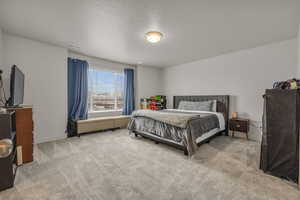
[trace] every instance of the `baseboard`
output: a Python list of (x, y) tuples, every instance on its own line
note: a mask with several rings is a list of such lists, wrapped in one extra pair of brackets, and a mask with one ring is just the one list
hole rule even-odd
[(65, 134), (62, 135), (53, 137), (51, 137), (37, 138), (39, 137), (35, 138), (34, 142), (35, 140), (34, 144), (39, 144), (49, 142), (60, 140), (68, 138), (67, 137), (67, 135)]

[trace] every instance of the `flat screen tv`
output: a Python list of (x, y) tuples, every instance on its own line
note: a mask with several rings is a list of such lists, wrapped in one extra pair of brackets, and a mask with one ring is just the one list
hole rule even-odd
[(10, 97), (8, 101), (7, 106), (12, 107), (16, 107), (23, 103), (24, 93), (24, 82), (25, 78), (23, 72), (15, 65), (13, 65), (11, 69), (10, 86)]

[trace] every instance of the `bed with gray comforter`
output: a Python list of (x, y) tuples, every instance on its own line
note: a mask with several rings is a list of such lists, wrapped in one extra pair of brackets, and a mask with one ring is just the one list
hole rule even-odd
[(219, 119), (215, 114), (211, 113), (195, 113), (172, 110), (153, 111), (149, 110), (138, 110), (133, 112), (132, 117), (129, 123), (128, 128), (130, 132), (139, 133), (144, 132), (142, 133), (150, 134), (161, 139), (171, 142), (186, 148), (188, 155), (193, 155), (198, 147), (196, 141), (196, 139), (200, 137), (205, 133), (217, 128), (220, 128)]

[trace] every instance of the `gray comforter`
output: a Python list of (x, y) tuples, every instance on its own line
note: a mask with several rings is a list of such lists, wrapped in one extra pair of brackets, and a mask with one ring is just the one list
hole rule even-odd
[(205, 133), (213, 129), (220, 127), (218, 118), (215, 114), (199, 113), (186, 113), (175, 111), (168, 110), (164, 111), (140, 110), (133, 112), (132, 117), (127, 128), (131, 131), (138, 131), (153, 135), (171, 141), (175, 143), (186, 147), (188, 151), (189, 155), (191, 155), (195, 152), (197, 148), (196, 139), (200, 137)]
[(141, 117), (149, 118), (155, 120), (171, 125), (182, 128), (186, 128), (188, 124), (188, 122), (199, 117), (199, 115), (197, 114), (190, 114), (178, 112), (170, 111), (161, 111), (143, 110), (136, 110), (138, 111), (134, 111), (132, 115), (134, 117), (132, 118)]

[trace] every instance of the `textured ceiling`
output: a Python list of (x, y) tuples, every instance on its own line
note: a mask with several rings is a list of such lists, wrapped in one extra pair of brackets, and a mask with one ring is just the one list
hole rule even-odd
[[(176, 65), (222, 54), (238, 50), (296, 37), (300, 20), (300, 0), (16, 0), (0, 0), (0, 25), (6, 32), (67, 47), (72, 50), (89, 55), (121, 62), (135, 64), (141, 62), (145, 65), (163, 67)], [(153, 44), (147, 43), (144, 39), (144, 33), (153, 30), (159, 30), (165, 35), (161, 43)]]

